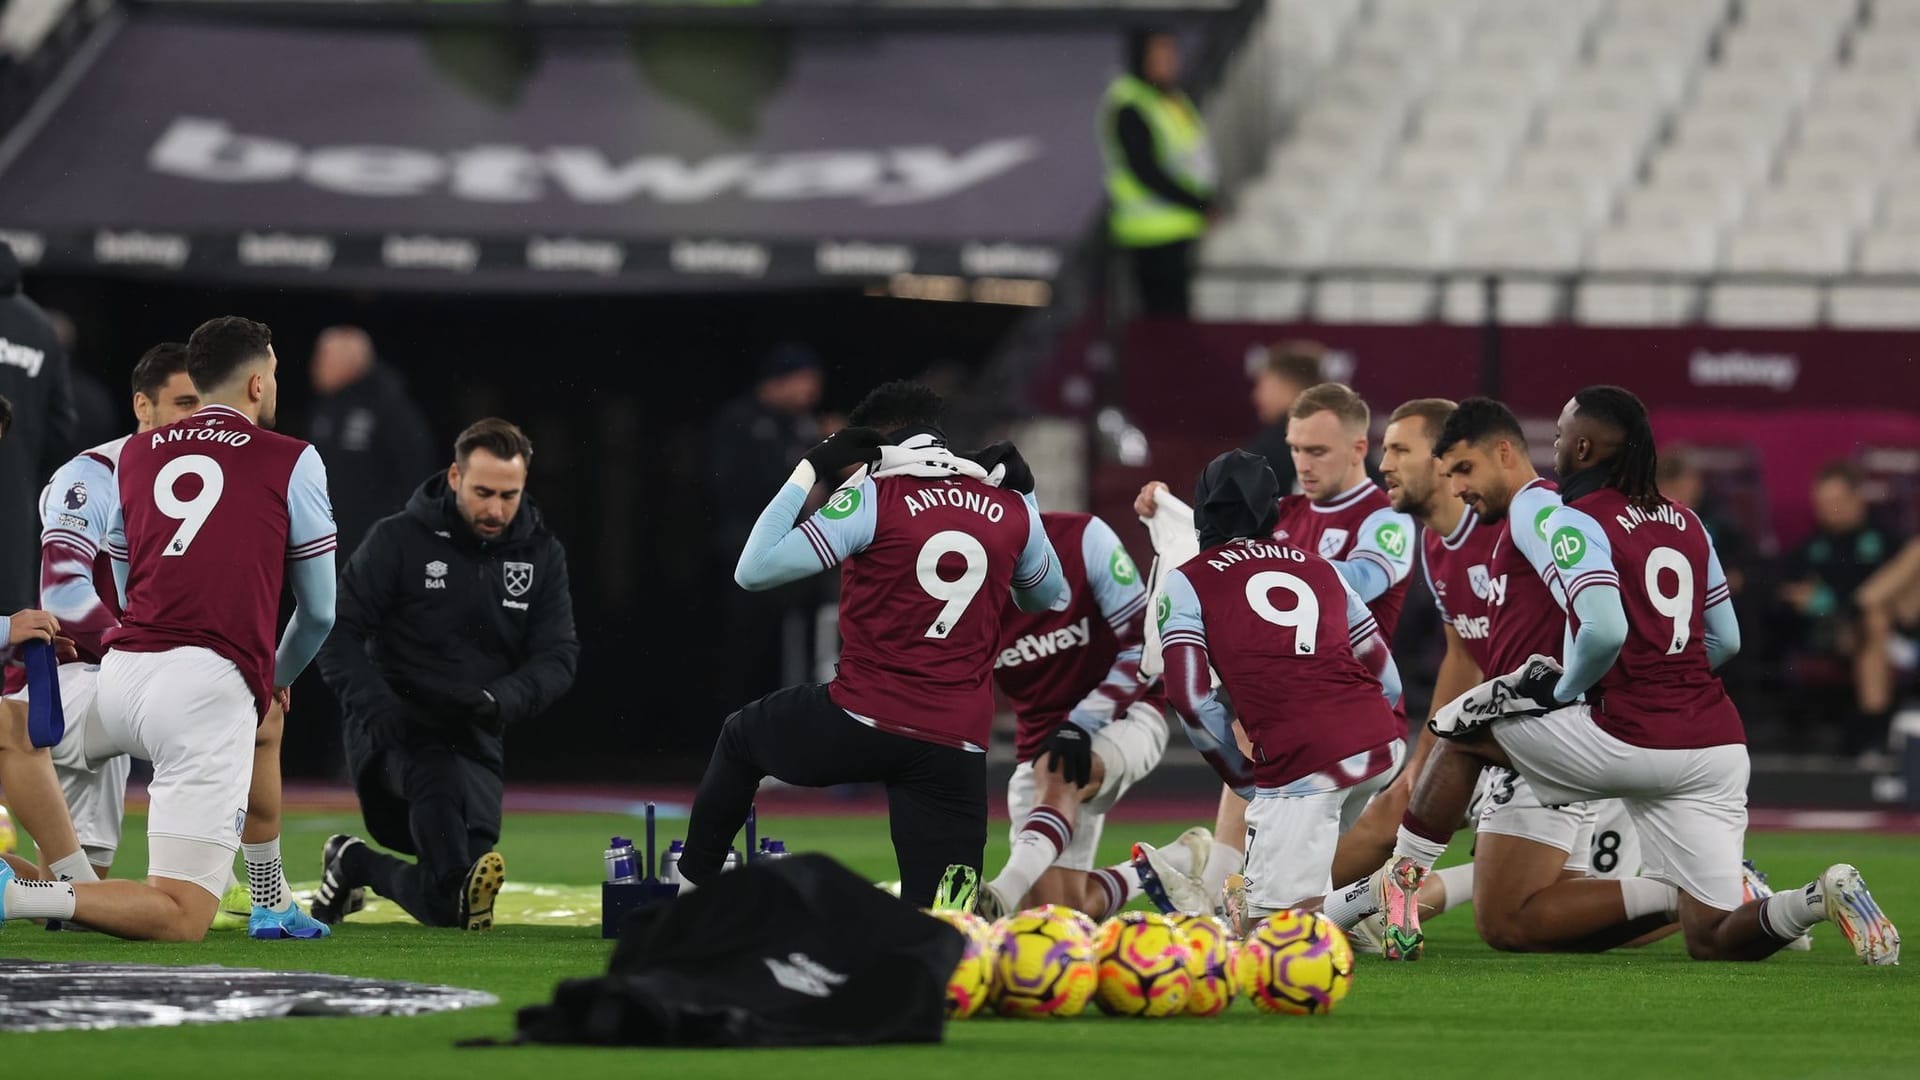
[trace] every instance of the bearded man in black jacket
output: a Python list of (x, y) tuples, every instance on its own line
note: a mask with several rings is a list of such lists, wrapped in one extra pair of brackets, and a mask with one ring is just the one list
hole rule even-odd
[(341, 576), (335, 628), (320, 656), (321, 674), (342, 703), (348, 763), (369, 833), (376, 844), (418, 857), (413, 863), (376, 850), (358, 837), (341, 834), (327, 840), (314, 917), (333, 924), (359, 907), (369, 886), (426, 925), (488, 929), (506, 866), (493, 847), (500, 836), (504, 763), (501, 737), (509, 725), (542, 714), (572, 685), (578, 653), (564, 549), (524, 494), (532, 447), (520, 429), (502, 419), (474, 423), (456, 439), (454, 461), (445, 474), (432, 476), (414, 493), (404, 512), (375, 522)]

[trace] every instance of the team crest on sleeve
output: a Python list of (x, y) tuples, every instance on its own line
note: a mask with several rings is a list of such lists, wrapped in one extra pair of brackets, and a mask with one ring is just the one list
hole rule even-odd
[(531, 587), (533, 572), (533, 564), (529, 562), (517, 562), (509, 561), (503, 563), (503, 571), (505, 588), (510, 595), (517, 597), (526, 593)]
[(85, 506), (88, 500), (88, 492), (84, 481), (77, 481), (65, 493), (64, 500), (66, 508), (70, 510), (78, 510)]
[(1486, 600), (1489, 594), (1490, 584), (1490, 577), (1488, 567), (1484, 564), (1475, 564), (1468, 567), (1468, 577), (1471, 589), (1476, 597), (1482, 600)]
[(1343, 551), (1349, 539), (1349, 530), (1341, 528), (1329, 528), (1322, 533), (1318, 540), (1317, 551), (1322, 558), (1333, 559)]

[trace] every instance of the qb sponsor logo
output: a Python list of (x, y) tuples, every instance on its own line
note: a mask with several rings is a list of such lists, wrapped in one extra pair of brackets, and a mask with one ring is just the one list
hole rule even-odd
[(1383, 525), (1376, 531), (1375, 540), (1380, 549), (1396, 559), (1403, 556), (1407, 549), (1407, 533), (1398, 523), (1388, 523)]
[(1128, 586), (1133, 585), (1138, 579), (1137, 568), (1124, 549), (1116, 548), (1110, 559), (1110, 571), (1115, 583)]
[(821, 515), (831, 520), (844, 520), (856, 512), (861, 504), (861, 495), (858, 488), (843, 488), (835, 493), (821, 509)]
[(1572, 570), (1581, 560), (1587, 549), (1587, 541), (1578, 530), (1570, 526), (1559, 528), (1552, 536), (1550, 547), (1556, 565), (1563, 570)]
[(425, 569), (426, 578), (425, 583), (425, 588), (433, 590), (443, 590), (447, 588), (446, 576), (448, 572), (448, 565), (443, 561), (435, 560), (426, 564)]
[(1163, 593), (1158, 599), (1156, 606), (1156, 625), (1163, 629), (1171, 617), (1171, 599)]
[(1548, 537), (1547, 523), (1555, 507), (1544, 507), (1536, 514), (1533, 524), (1534, 530), (1539, 538), (1545, 541)]

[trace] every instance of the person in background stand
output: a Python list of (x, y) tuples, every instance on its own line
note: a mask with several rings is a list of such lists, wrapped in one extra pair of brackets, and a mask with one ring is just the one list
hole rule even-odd
[(405, 507), (419, 476), (435, 469), (430, 424), (408, 395), (404, 377), (378, 361), (369, 335), (359, 327), (337, 326), (324, 330), (315, 343), (309, 373), (316, 398), (310, 426), (311, 443), (319, 450), (333, 480), (340, 549), (344, 556), (352, 552), (374, 522)]
[(762, 509), (765, 489), (776, 484), (792, 469), (792, 462), (823, 438), (816, 414), (824, 384), (819, 355), (804, 345), (786, 342), (763, 357), (754, 389), (722, 407), (713, 422), (709, 457), (715, 503), (715, 532), (710, 550), (714, 559), (710, 576), (723, 602), (724, 631), (723, 676), (715, 688), (731, 708), (785, 685), (811, 678), (809, 632), (824, 586), (817, 580), (803, 579), (766, 592), (745, 591), (732, 586), (733, 560), (744, 546)]
[(0, 391), (13, 405), (13, 419), (6, 439), (0, 442), (0, 611), (17, 611), (35, 606), (39, 581), (39, 532), (38, 497), (46, 478), (78, 448), (72, 443), (76, 419), (69, 378), (68, 362), (50, 318), (21, 289), (21, 269), (10, 246), (0, 241)]
[(1102, 102), (1098, 128), (1109, 201), (1109, 233), (1113, 243), (1127, 251), (1144, 315), (1183, 318), (1188, 316), (1193, 241), (1205, 233), (1215, 217), (1215, 167), (1203, 119), (1188, 96), (1178, 88), (1182, 59), (1177, 38), (1165, 30), (1141, 30), (1128, 35), (1127, 71), (1111, 83)]
[(1305, 390), (1322, 382), (1322, 359), (1328, 349), (1318, 342), (1297, 339), (1280, 342), (1264, 350), (1264, 358), (1252, 373), (1252, 403), (1263, 427), (1245, 449), (1265, 459), (1277, 478), (1283, 495), (1296, 492), (1297, 474), (1287, 440), (1287, 428), (1293, 403)]

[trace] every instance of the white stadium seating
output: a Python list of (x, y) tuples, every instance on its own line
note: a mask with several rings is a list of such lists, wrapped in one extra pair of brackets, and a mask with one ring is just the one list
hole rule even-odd
[(1484, 275), (1500, 275), (1502, 320), (1662, 324), (1700, 320), (1733, 325), (1920, 326), (1920, 0), (1275, 0), (1256, 44), (1307, 69), (1279, 76), (1295, 97), (1283, 98), (1267, 169), (1233, 195), (1231, 217), (1203, 247), (1203, 264), (1236, 273), (1204, 280), (1197, 305), (1206, 317), (1478, 321), (1486, 317)]

